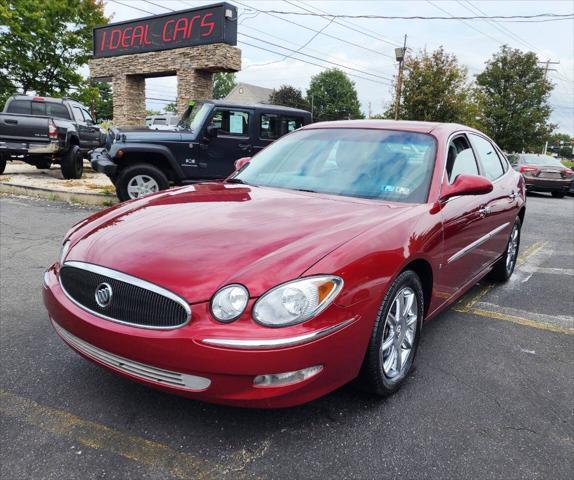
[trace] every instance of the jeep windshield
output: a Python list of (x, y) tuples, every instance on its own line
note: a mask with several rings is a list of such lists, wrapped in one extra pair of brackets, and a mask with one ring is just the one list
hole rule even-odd
[(231, 179), (230, 183), (244, 183), (256, 186), (278, 187), (302, 191), (411, 203), (422, 203), (426, 201), (435, 160), (436, 142), (432, 136), (415, 132), (374, 129), (338, 128), (322, 129), (318, 128), (295, 132), (277, 141), (262, 151), (243, 169)]
[(189, 130), (194, 131), (198, 131), (208, 115), (209, 115), (210, 109), (209, 105), (201, 102), (195, 102), (194, 105), (189, 107), (183, 115), (181, 119), (178, 124), (178, 127)]

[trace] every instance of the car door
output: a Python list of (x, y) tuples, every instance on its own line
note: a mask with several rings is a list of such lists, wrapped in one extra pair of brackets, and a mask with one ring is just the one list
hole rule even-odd
[(494, 262), (505, 250), (512, 227), (518, 211), (518, 203), (519, 193), (514, 174), (509, 174), (511, 169), (506, 160), (490, 140), (483, 136), (471, 133), (469, 137), (481, 166), (481, 174), (493, 182), (493, 191), (486, 195), (485, 215), (484, 222), (492, 236), (482, 247), (489, 263)]
[[(210, 119), (203, 128), (201, 144), (200, 162), (205, 164), (205, 172), (206, 178), (225, 178), (234, 171), (234, 161), (242, 157), (252, 156), (254, 152), (252, 137), (254, 110), (239, 108), (216, 107), (213, 111)], [(217, 136), (209, 137), (206, 132), (208, 126), (217, 127)]]
[(83, 108), (81, 109), (86, 127), (86, 139), (89, 149), (97, 148), (100, 144), (100, 140), (101, 132), (95, 121), (90, 113), (85, 109)]
[(84, 151), (89, 150), (90, 136), (88, 130), (88, 125), (87, 125), (83, 115), (82, 110), (79, 106), (72, 106), (72, 110), (76, 124), (80, 143), (80, 148)]
[[(488, 259), (480, 246), (488, 236), (489, 227), (484, 221), (484, 209), (487, 200), (484, 195), (466, 195), (451, 198), (441, 205), (441, 210), (443, 230), (443, 252), (441, 264), (437, 280), (437, 290), (442, 296), (449, 297), (459, 291), (471, 278), (479, 273)], [(480, 175), (480, 169), (474, 152), (467, 137), (463, 132), (450, 138), (447, 153), (447, 158), (443, 181), (443, 185), (452, 184), (459, 174)]]

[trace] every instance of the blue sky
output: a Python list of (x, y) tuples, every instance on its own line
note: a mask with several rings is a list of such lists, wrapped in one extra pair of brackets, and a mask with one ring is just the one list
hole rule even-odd
[[(475, 21), (443, 20), (426, 21), (422, 20), (341, 19), (328, 25), (329, 19), (315, 17), (281, 16), (304, 26), (294, 25), (255, 10), (300, 11), (318, 9), (331, 14), (422, 16), (527, 15), (542, 13), (574, 13), (574, 1), (478, 0), (415, 0), (395, 1), (373, 0), (291, 0), (287, 1), (241, 0), (241, 4), (233, 2), (239, 10), (239, 47), (242, 51), (243, 70), (237, 74), (237, 80), (275, 89), (285, 83), (306, 90), (311, 77), (323, 69), (284, 56), (290, 52), (278, 55), (242, 44), (241, 40), (263, 46), (265, 41), (295, 49), (301, 47), (315, 35), (313, 31), (326, 27), (322, 35), (318, 35), (301, 52), (355, 69), (346, 71), (374, 80), (353, 77), (364, 112), (381, 113), (391, 100), (391, 88), (387, 79), (395, 75), (394, 47), (402, 42), (404, 35), (408, 35), (407, 44), (414, 51), (425, 48), (432, 51), (442, 45), (447, 51), (456, 55), (461, 63), (468, 67), (469, 79), (482, 70), (486, 61), (505, 43), (514, 48), (535, 51), (541, 60), (561, 61), (556, 72), (549, 72), (549, 77), (556, 86), (550, 100), (553, 110), (551, 121), (559, 125), (558, 130), (574, 136), (574, 20), (542, 23), (518, 23)], [(106, 15), (113, 15), (113, 22), (148, 16), (143, 10), (157, 14), (209, 4), (215, 1), (179, 0), (105, 0)], [(176, 94), (176, 78), (157, 78), (146, 81), (146, 93), (149, 98), (174, 99)], [(160, 109), (167, 102), (148, 100), (148, 108)], [(308, 61), (322, 63), (307, 57), (300, 56)], [(240, 35), (256, 36), (260, 41)], [(360, 74), (357, 70), (368, 72), (373, 75)], [(268, 45), (270, 49), (281, 50)]]

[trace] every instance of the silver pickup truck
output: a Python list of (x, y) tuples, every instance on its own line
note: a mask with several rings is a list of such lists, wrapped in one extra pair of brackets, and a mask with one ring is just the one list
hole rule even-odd
[(72, 100), (43, 97), (15, 96), (9, 98), (2, 113), (0, 113), (0, 174), (4, 171), (7, 160), (21, 160), (40, 168), (49, 168), (53, 163), (60, 164), (63, 176), (67, 179), (80, 178), (83, 172), (83, 159), (87, 152), (103, 145), (105, 137), (103, 130), (97, 126), (86, 108), (79, 103)]

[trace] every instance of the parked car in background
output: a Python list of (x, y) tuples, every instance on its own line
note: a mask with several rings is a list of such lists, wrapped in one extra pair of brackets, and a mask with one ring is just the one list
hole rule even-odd
[(170, 184), (179, 185), (196, 182), (200, 180), (223, 179), (234, 171), (234, 161), (242, 157), (254, 155), (280, 137), (311, 122), (311, 114), (307, 111), (275, 105), (244, 105), (218, 100), (208, 100), (192, 103), (181, 119), (176, 129), (165, 131), (151, 131), (147, 128), (110, 128), (104, 148), (97, 149), (91, 153), (92, 168), (109, 176), (115, 187), (119, 199), (123, 201), (166, 189)]
[[(285, 407), (310, 401), (356, 379), (376, 396), (395, 393), (411, 372), (424, 323), (453, 303), (486, 274), (499, 281), (507, 281), (515, 268), (526, 205), (523, 176), (514, 171), (496, 145), (480, 132), (461, 125), (420, 122), (371, 121), (316, 122), (283, 137), (249, 160), (238, 162), (240, 169), (223, 182), (207, 182), (158, 193), (107, 209), (78, 224), (65, 236), (60, 259), (45, 272), (43, 298), (56, 333), (72, 348), (94, 362), (128, 378), (170, 392), (206, 401), (251, 407)], [(225, 120), (227, 110), (214, 112)]]
[(87, 108), (74, 100), (46, 97), (17, 95), (9, 98), (0, 117), (0, 174), (4, 171), (7, 161), (21, 160), (43, 170), (49, 168), (53, 163), (60, 164), (63, 177), (67, 179), (81, 178), (83, 170), (83, 159), (87, 152), (104, 145), (105, 133), (94, 121)]
[(562, 164), (559, 159), (553, 157), (548, 155), (538, 154), (520, 154), (510, 159), (513, 164), (513, 168), (521, 173), (525, 180), (527, 191), (550, 192), (553, 197), (562, 198), (569, 190), (573, 181), (573, 171)]
[(174, 114), (167, 114), (165, 115), (158, 115), (146, 117), (146, 124), (150, 129), (155, 130), (169, 130), (176, 129), (179, 122), (179, 117)]

